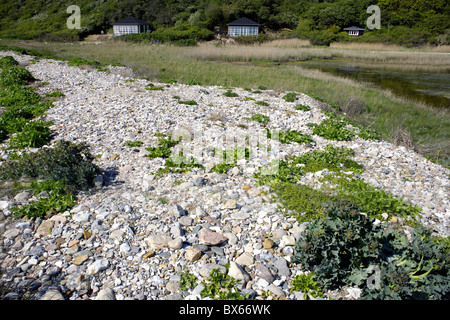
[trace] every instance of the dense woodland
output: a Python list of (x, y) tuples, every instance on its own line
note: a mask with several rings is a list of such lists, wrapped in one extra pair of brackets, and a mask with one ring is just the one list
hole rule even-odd
[[(353, 25), (365, 27), (367, 18), (371, 15), (366, 12), (368, 6), (375, 4), (381, 8), (381, 29), (366, 33), (359, 41), (394, 43), (411, 46), (427, 44), (448, 44), (450, 40), (450, 2), (446, 0), (271, 0), (131, 0), (124, 1), (116, 0), (65, 0), (61, 1), (49, 0), (3, 0), (0, 9), (0, 37), (5, 38), (52, 40), (77, 40), (89, 34), (111, 31), (111, 23), (131, 15), (149, 22), (153, 29), (161, 33), (168, 28), (172, 30), (202, 30), (208, 39), (214, 26), (225, 26), (228, 22), (244, 16), (260, 23), (267, 34), (282, 30), (290, 36), (313, 40), (313, 44), (328, 44), (333, 41), (348, 41), (348, 37), (343, 37), (342, 29)], [(69, 30), (66, 25), (67, 18), (71, 15), (66, 12), (68, 5), (78, 5), (81, 9), (81, 30)]]

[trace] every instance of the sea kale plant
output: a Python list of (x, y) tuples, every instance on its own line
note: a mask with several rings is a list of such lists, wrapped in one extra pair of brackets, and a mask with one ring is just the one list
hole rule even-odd
[(449, 298), (450, 290), (449, 284), (450, 278), (449, 268), (450, 264), (448, 249), (441, 245), (437, 245), (433, 239), (429, 230), (421, 226), (412, 230), (410, 239), (402, 230), (395, 229), (387, 223), (382, 223), (362, 213), (359, 207), (350, 201), (337, 201), (329, 205), (324, 218), (317, 219), (310, 223), (295, 246), (296, 252), (291, 261), (295, 263), (300, 263), (303, 269), (314, 272), (318, 285), (325, 289), (333, 289), (343, 286), (356, 286), (361, 288), (361, 299), (440, 299)]

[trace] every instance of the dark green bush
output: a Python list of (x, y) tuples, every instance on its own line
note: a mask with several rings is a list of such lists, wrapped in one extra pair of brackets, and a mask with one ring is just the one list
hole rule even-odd
[(59, 181), (63, 184), (68, 186), (68, 190), (74, 191), (81, 190), (88, 190), (93, 184), (93, 180), (100, 172), (99, 168), (93, 163), (94, 158), (90, 153), (86, 144), (77, 144), (59, 139), (52, 147), (42, 148), (33, 153), (25, 153), (13, 160), (8, 160), (0, 166), (0, 180), (14, 180), (24, 178), (49, 180), (54, 180)]
[[(430, 231), (422, 227), (414, 229), (409, 240), (403, 232), (395, 230), (384, 224), (375, 224), (374, 220), (361, 213), (361, 209), (352, 202), (341, 201), (330, 204), (323, 219), (317, 219), (309, 224), (295, 246), (296, 254), (291, 258), (292, 262), (301, 264), (303, 269), (315, 272), (318, 285), (327, 289), (333, 289), (343, 286), (359, 286), (362, 290), (362, 299), (437, 299), (448, 298), (450, 290), (448, 284), (450, 279), (449, 268), (450, 260), (443, 247), (435, 244), (432, 240)], [(368, 283), (373, 280), (369, 267), (373, 267), (380, 271), (378, 283)]]

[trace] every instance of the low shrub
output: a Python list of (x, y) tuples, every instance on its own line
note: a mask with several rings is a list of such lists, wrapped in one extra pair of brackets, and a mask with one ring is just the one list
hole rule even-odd
[[(300, 263), (304, 269), (315, 273), (318, 286), (327, 289), (335, 289), (342, 286), (358, 286), (362, 292), (361, 299), (437, 299), (448, 298), (450, 290), (447, 284), (450, 279), (449, 270), (450, 262), (443, 246), (438, 246), (433, 242), (430, 231), (421, 226), (414, 229), (411, 233), (411, 240), (401, 231), (395, 230), (386, 224), (376, 223), (374, 219), (360, 213), (360, 208), (352, 202), (344, 201), (339, 201), (329, 205), (324, 219), (317, 219), (308, 225), (295, 246), (296, 253), (290, 260), (294, 263)], [(379, 279), (373, 283), (373, 270), (379, 270)]]
[(100, 173), (100, 169), (93, 163), (94, 158), (90, 153), (86, 144), (76, 144), (68, 141), (60, 140), (54, 143), (52, 147), (42, 148), (33, 153), (24, 153), (15, 159), (9, 159), (0, 166), (0, 180), (17, 180), (23, 178), (50, 180), (56, 180), (67, 186), (69, 191), (86, 190), (93, 186), (93, 179)]
[(291, 93), (288, 93), (282, 97), (286, 102), (293, 102), (297, 99), (297, 95), (293, 92), (289, 92)]
[(150, 147), (146, 149), (149, 153), (147, 156), (152, 159), (153, 158), (161, 157), (162, 158), (169, 158), (171, 154), (171, 148), (178, 144), (181, 141), (177, 140), (172, 140), (171, 136), (167, 137), (164, 135), (160, 137), (157, 147)]

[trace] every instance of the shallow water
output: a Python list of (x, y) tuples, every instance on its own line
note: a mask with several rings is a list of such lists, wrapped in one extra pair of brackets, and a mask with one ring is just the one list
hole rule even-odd
[(362, 82), (384, 89), (388, 89), (396, 95), (425, 103), (431, 106), (441, 108), (450, 108), (450, 73), (448, 70), (440, 71), (413, 71), (397, 69), (391, 67), (385, 68), (376, 64), (362, 64), (350, 61), (323, 60), (321, 61), (309, 61), (301, 63), (301, 67), (316, 69)]

